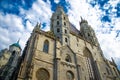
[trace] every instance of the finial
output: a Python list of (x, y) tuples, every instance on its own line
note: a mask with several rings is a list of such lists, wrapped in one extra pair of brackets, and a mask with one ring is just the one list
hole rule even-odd
[(37, 21), (36, 27), (39, 25)]
[(41, 21), (38, 26), (40, 29), (41, 27)]
[(111, 56), (112, 62), (114, 62), (113, 56), (112, 58)]
[(19, 45), (20, 38), (19, 38), (17, 42)]
[(112, 61), (114, 64), (115, 66), (116, 64), (114, 60), (113, 57), (111, 57)]
[(83, 19), (80, 15), (81, 19), (82, 22), (83, 20)]

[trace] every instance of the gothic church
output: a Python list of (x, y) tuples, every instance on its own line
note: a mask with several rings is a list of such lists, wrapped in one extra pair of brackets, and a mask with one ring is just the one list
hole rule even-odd
[(87, 21), (81, 18), (80, 26), (80, 30), (76, 29), (74, 25), (69, 21), (68, 17), (61, 6), (58, 6), (56, 10), (52, 15), (51, 20), (50, 31), (45, 32), (39, 28), (41, 28), (41, 24), (37, 23), (32, 32), (31, 35), (26, 44), (26, 46), (23, 52), (21, 65), (20, 66), (19, 73), (17, 77), (17, 80), (120, 80), (120, 76), (118, 68), (113, 59), (110, 61), (105, 58), (101, 49), (93, 28), (89, 25)]

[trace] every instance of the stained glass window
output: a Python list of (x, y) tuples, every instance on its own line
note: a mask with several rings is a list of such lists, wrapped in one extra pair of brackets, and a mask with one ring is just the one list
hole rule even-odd
[(49, 48), (49, 44), (48, 40), (46, 40), (44, 41), (43, 52), (49, 53), (48, 52)]

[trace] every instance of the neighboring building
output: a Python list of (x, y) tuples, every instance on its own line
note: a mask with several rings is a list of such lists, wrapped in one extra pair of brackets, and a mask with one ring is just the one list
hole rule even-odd
[(11, 53), (7, 48), (0, 51), (0, 69), (5, 66), (5, 63), (6, 65), (10, 57)]
[(11, 45), (10, 44), (9, 50), (7, 49), (5, 49), (1, 51), (0, 64), (0, 80), (16, 80), (19, 70), (19, 66), (21, 66), (19, 64), (21, 59), (20, 58), (21, 52), (21, 48), (19, 44), (19, 40), (18, 42)]
[(28, 40), (22, 56), (23, 58), (20, 68), (19, 74), (17, 80), (120, 80), (120, 75), (118, 71), (117, 67), (113, 60), (112, 62), (107, 60), (104, 56), (94, 31), (92, 27), (90, 26), (86, 20), (81, 19), (80, 26), (80, 30), (77, 30), (69, 21), (68, 17), (63, 10), (61, 6), (58, 6), (55, 12), (52, 14), (51, 21), (50, 31), (44, 32), (46, 31), (40, 30), (40, 28), (41, 24), (37, 24), (33, 30), (32, 34)]

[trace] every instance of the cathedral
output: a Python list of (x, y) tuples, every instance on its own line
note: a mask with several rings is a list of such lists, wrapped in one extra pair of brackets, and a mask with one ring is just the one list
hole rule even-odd
[[(80, 30), (76, 29), (76, 27), (69, 21), (68, 16), (64, 11), (62, 7), (58, 6), (56, 9), (56, 11), (52, 14), (50, 26), (50, 31), (45, 31), (41, 30), (41, 24), (37, 23), (32, 32), (30, 37), (27, 42), (20, 60), (19, 61), (17, 57), (12, 58), (13, 61), (9, 60), (8, 63), (12, 62), (13, 64), (14, 60), (18, 61), (19, 65), (16, 64), (11, 66), (12, 67), (16, 66), (16, 70), (10, 70), (12, 69), (7, 68), (9, 72), (12, 76), (11, 76), (11, 79), (8, 79), (8, 78), (10, 74), (8, 74), (5, 76), (4, 80), (116, 80), (120, 80), (120, 74), (114, 59), (110, 61), (105, 58), (101, 49), (93, 28), (89, 25), (87, 21), (81, 18), (80, 25)], [(19, 53), (13, 51), (13, 53), (11, 56)], [(6, 69), (5, 67), (0, 75), (2, 75)], [(18, 71), (13, 75), (11, 74), (15, 73), (13, 72)], [(20, 46), (19, 48), (18, 46), (19, 50), (21, 50)], [(12, 78), (12, 77), (16, 77), (13, 79)]]

